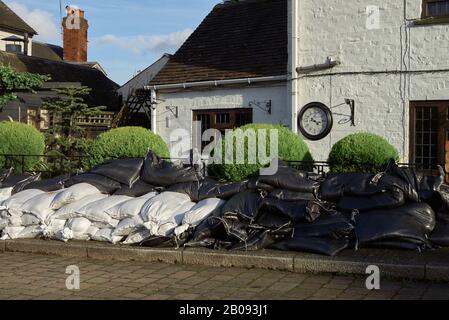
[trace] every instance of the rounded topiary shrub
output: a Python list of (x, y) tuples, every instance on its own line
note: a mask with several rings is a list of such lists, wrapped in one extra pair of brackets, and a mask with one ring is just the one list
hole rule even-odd
[[(287, 128), (280, 125), (260, 124), (251, 124), (237, 129), (247, 134), (248, 130), (253, 130), (255, 134), (255, 138), (257, 142), (257, 147), (259, 144), (259, 131), (266, 130), (266, 150), (265, 155), (272, 159), (278, 157), (280, 160), (287, 161), (312, 162), (313, 160), (308, 147), (300, 137)], [(257, 162), (256, 165), (248, 155), (248, 138), (243, 139), (244, 143), (244, 148), (240, 152), (244, 152), (244, 164), (237, 164), (237, 143), (235, 138), (233, 141), (233, 149), (227, 150), (224, 136), (221, 145), (223, 158), (231, 159), (233, 164), (228, 164), (224, 161), (220, 164), (211, 164), (208, 168), (209, 175), (223, 181), (238, 182), (259, 174), (259, 171), (264, 165), (260, 163), (258, 155), (256, 158)], [(270, 149), (270, 130), (276, 129), (278, 133), (278, 155), (272, 155)], [(258, 146), (254, 153), (259, 154)]]
[(397, 161), (399, 160), (399, 156), (398, 152), (388, 141), (381, 137), (374, 134), (364, 133), (358, 133), (346, 137), (334, 145), (330, 154), (329, 159), (331, 166), (331, 171), (339, 173), (352, 172), (362, 172), (375, 173), (383, 171), (390, 160), (393, 159)]
[[(17, 173), (32, 169), (35, 164), (40, 161), (40, 157), (37, 156), (43, 155), (45, 147), (45, 139), (43, 134), (33, 127), (19, 122), (0, 122), (0, 167), (14, 167)], [(2, 155), (11, 155), (6, 158)]]
[(139, 127), (123, 127), (111, 130), (100, 135), (93, 141), (90, 147), (89, 156), (90, 156), (89, 165), (93, 166), (101, 164), (110, 159), (144, 157), (150, 149), (157, 155), (164, 158), (170, 156), (169, 150), (166, 144), (160, 136), (153, 133), (147, 129)]

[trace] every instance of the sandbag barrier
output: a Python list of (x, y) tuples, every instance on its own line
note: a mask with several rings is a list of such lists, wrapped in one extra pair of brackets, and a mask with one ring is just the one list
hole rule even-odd
[(255, 250), (268, 249), (309, 252), (333, 256), (346, 249), (373, 248), (389, 248), (421, 251), (441, 246), (449, 246), (449, 194), (443, 188), (444, 172), (438, 177), (418, 175), (413, 170), (399, 167), (392, 162), (385, 172), (377, 174), (330, 174), (326, 176), (299, 171), (282, 163), (276, 175), (255, 177), (239, 183), (221, 183), (201, 175), (192, 168), (187, 168), (162, 160), (150, 152), (145, 159), (123, 159), (111, 161), (82, 174), (67, 174), (47, 181), (33, 175), (15, 176), (10, 169), (0, 172), (0, 223), (1, 239), (45, 238), (63, 241), (88, 240), (149, 247), (200, 247), (229, 250)]

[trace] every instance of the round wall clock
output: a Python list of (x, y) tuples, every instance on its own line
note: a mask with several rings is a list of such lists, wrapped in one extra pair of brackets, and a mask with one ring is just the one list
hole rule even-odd
[(301, 111), (298, 117), (298, 126), (301, 132), (307, 139), (316, 141), (324, 138), (331, 132), (333, 125), (333, 118), (332, 111), (325, 105), (321, 103), (317, 102), (312, 102), (314, 103), (307, 104)]

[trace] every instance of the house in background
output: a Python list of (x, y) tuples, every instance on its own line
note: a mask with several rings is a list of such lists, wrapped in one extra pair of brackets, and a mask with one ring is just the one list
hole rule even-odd
[[(87, 61), (88, 25), (87, 21), (84, 17), (84, 12), (78, 8), (69, 6), (67, 10), (67, 16), (64, 21), (72, 15), (80, 15), (81, 29), (68, 28), (64, 22), (64, 48), (54, 45), (33, 41), (32, 37), (38, 34), (0, 0), (0, 33), (8, 34), (7, 37), (11, 37), (10, 33), (14, 31), (16, 37), (20, 37), (23, 41), (17, 41), (17, 47), (12, 50), (8, 40), (0, 40), (0, 64), (10, 66), (17, 71), (48, 75), (52, 78), (36, 94), (26, 93), (19, 93), (19, 100), (8, 104), (0, 114), (0, 121), (11, 118), (16, 121), (25, 122), (43, 130), (48, 129), (48, 114), (41, 107), (43, 98), (57, 96), (52, 89), (68, 86), (89, 86), (92, 90), (91, 94), (85, 99), (90, 106), (104, 106), (108, 109), (103, 115), (95, 119), (91, 119), (90, 123), (86, 124), (88, 130), (94, 135), (110, 128), (114, 115), (119, 109), (121, 103), (117, 95), (118, 85), (107, 77), (105, 72), (99, 63)], [(28, 38), (28, 51), (24, 50), (23, 42)], [(23, 47), (18, 48), (21, 42)]]
[(227, 2), (216, 6), (195, 31), (155, 77), (150, 81), (146, 88), (152, 95), (154, 104), (151, 116), (152, 120), (151, 130), (161, 135), (169, 144), (171, 132), (179, 128), (192, 132), (193, 121), (201, 121), (203, 130), (214, 128), (222, 131), (255, 122), (282, 124), (288, 126), (292, 123), (291, 113), (287, 106), (288, 88), (287, 76), (288, 70), (288, 31), (287, 0), (256, 1), (248, 0), (237, 3)]

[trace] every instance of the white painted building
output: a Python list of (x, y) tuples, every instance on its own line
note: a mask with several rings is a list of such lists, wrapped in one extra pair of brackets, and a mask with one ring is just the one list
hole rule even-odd
[[(299, 108), (313, 101), (319, 101), (334, 109), (334, 128), (325, 139), (308, 143), (316, 159), (326, 159), (333, 144), (349, 134), (362, 131), (374, 133), (383, 136), (398, 149), (404, 162), (417, 162), (426, 165), (444, 162), (444, 147), (449, 135), (448, 117), (449, 99), (449, 1), (413, 0), (353, 0), (344, 4), (337, 0), (291, 0), (289, 4), (290, 28), (290, 49), (295, 51), (294, 56), (290, 55), (291, 77), (295, 78), (292, 99)], [(298, 69), (324, 63), (328, 57), (341, 63), (333, 68), (306, 73)], [(347, 117), (338, 114), (348, 114), (349, 110), (344, 99), (355, 99), (355, 127), (348, 123), (338, 124)]]
[[(332, 111), (333, 126), (329, 133), (317, 140), (306, 139), (315, 159), (326, 161), (333, 145), (347, 135), (358, 132), (370, 132), (383, 136), (398, 149), (402, 161), (418, 163), (428, 168), (444, 162), (445, 143), (449, 138), (449, 66), (447, 60), (449, 53), (449, 0), (354, 0), (343, 3), (337, 0), (246, 0), (238, 3), (224, 3), (216, 6), (200, 26), (147, 87), (156, 99), (152, 114), (152, 129), (169, 142), (169, 134), (178, 127), (192, 131), (192, 120), (201, 120), (205, 126), (221, 129), (239, 125), (235, 120), (242, 116), (236, 113), (248, 112), (244, 121), (284, 124), (302, 136), (299, 118), (305, 106), (313, 102), (322, 103)], [(352, 118), (351, 105), (355, 111)]]

